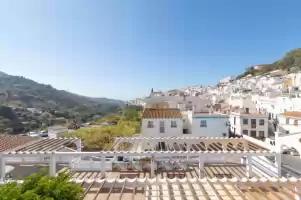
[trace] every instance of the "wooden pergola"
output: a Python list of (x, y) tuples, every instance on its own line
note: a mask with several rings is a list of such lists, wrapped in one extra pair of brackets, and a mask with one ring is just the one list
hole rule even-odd
[[(63, 138), (55, 140), (47, 139), (17, 150), (0, 154), (0, 169), (4, 164), (5, 160), (15, 158), (21, 158), (26, 156), (26, 158), (35, 157), (45, 157), (49, 160), (50, 172), (51, 175), (55, 175), (57, 160), (62, 157), (71, 159), (74, 158), (87, 157), (91, 156), (98, 157), (100, 160), (94, 163), (95, 169), (101, 172), (105, 175), (106, 169), (106, 158), (110, 157), (113, 158), (117, 156), (122, 157), (129, 157), (133, 158), (137, 157), (144, 158), (148, 158), (150, 163), (150, 173), (152, 178), (155, 174), (156, 162), (169, 161), (178, 162), (182, 162), (183, 159), (190, 160), (198, 164), (199, 172), (199, 178), (204, 178), (204, 165), (209, 160), (220, 158), (246, 158), (247, 171), (246, 176), (251, 177), (253, 176), (252, 167), (252, 156), (272, 156), (276, 157), (277, 169), (278, 178), (281, 176), (281, 158), (279, 153), (272, 150), (267, 150), (244, 139), (228, 138), (215, 138), (193, 137), (165, 137), (155, 138), (133, 137), (131, 138), (117, 138), (113, 146), (111, 144), (109, 150), (105, 150), (98, 152), (59, 152), (57, 149), (66, 143), (74, 142), (81, 139), (73, 138)], [(156, 144), (164, 142), (166, 148), (158, 149)], [(128, 149), (118, 148), (121, 143), (123, 147), (129, 147)], [(82, 162), (81, 160), (77, 162)], [(4, 173), (2, 169), (2, 174)]]
[(301, 180), (292, 178), (290, 179), (277, 179), (273, 178), (269, 179), (261, 178), (263, 179), (225, 179), (227, 178), (221, 179), (170, 179), (151, 179), (147, 178), (143, 179), (119, 179), (118, 177), (114, 179), (104, 178), (106, 179), (95, 179), (81, 180), (77, 179), (73, 180), (85, 188), (84, 196), (83, 200), (116, 200), (114, 199), (125, 200), (131, 199), (134, 200), (146, 199), (159, 200), (167, 200), (174, 199), (185, 200), (183, 199), (192, 200), (266, 200), (266, 199), (270, 200), (279, 199), (277, 200), (297, 199), (301, 198)]

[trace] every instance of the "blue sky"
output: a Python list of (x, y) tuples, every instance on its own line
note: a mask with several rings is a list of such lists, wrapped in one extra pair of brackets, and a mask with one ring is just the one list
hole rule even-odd
[(126, 100), (148, 94), (151, 88), (164, 90), (199, 84), (216, 84), (221, 78), (231, 75), (236, 75), (241, 72), (247, 67), (254, 64), (270, 63), (282, 57), (284, 53), (294, 48), (300, 47), (301, 38), (300, 13), (301, 1), (297, 0), (284, 1), (280, 0), (254, 0), (250, 1), (234, 0), (192, 0), (186, 1), (169, 0), (56, 0), (8, 0), (0, 2), (0, 71), (15, 75), (21, 75), (42, 83), (50, 84), (57, 88), (93, 97), (108, 97)]

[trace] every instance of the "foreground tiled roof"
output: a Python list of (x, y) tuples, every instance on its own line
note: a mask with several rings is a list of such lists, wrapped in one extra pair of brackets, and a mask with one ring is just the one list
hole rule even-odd
[(59, 150), (68, 145), (74, 143), (79, 139), (77, 138), (44, 138), (25, 136), (1, 135), (3, 136), (0, 136), (0, 152), (16, 152), (37, 151), (55, 151)]
[(182, 118), (182, 115), (179, 109), (145, 109), (143, 113), (142, 118), (147, 119), (165, 118)]
[(22, 146), (27, 144), (31, 144), (33, 142), (38, 141), (38, 138), (34, 137), (24, 136), (15, 135), (17, 136), (11, 135), (1, 135), (0, 138), (0, 152), (2, 152), (10, 150), (15, 148), (19, 146)]
[[(239, 178), (237, 179), (245, 178), (247, 173), (246, 167), (241, 164), (229, 163), (227, 164), (205, 164), (204, 170), (204, 174), (206, 178)], [(160, 169), (154, 171), (154, 177), (159, 178), (177, 178), (181, 179), (186, 178), (190, 179), (199, 177), (199, 169), (198, 165), (190, 164), (178, 163), (177, 167), (171, 167), (176, 165), (174, 162), (165, 163), (165, 161), (164, 166), (169, 165), (170, 169), (162, 168), (162, 164), (160, 165)], [(147, 161), (139, 163), (131, 164), (132, 163), (115, 164), (120, 166), (120, 168), (113, 168), (113, 170), (105, 173), (105, 177), (110, 178), (114, 178), (118, 177), (122, 179), (125, 178), (149, 178), (151, 177), (149, 169), (142, 170), (142, 165), (140, 168), (139, 165), (147, 164)], [(79, 179), (83, 180), (90, 179), (98, 179), (104, 177), (100, 171), (73, 171), (66, 167), (59, 171), (59, 173), (64, 172), (68, 174), (71, 179)], [(253, 176), (261, 179), (262, 175), (254, 171)]]
[(129, 200), (127, 199), (138, 200), (142, 199), (163, 200), (177, 199), (198, 200), (261, 200), (266, 199), (270, 200), (279, 199), (277, 200), (295, 199), (295, 197), (301, 197), (300, 188), (301, 190), (301, 181), (298, 179), (278, 179), (274, 178), (268, 179), (263, 178), (259, 179), (254, 178), (252, 179), (205, 179), (186, 179), (188, 178), (180, 179), (176, 178), (172, 179), (160, 179), (156, 178), (152, 179), (147, 178), (141, 179), (135, 179), (105, 178), (102, 179), (72, 180), (85, 187), (84, 200), (101, 200), (105, 199), (113, 200), (117, 199), (122, 200)]
[[(128, 151), (138, 151), (137, 148), (143, 146), (144, 142), (157, 141), (163, 142), (166, 144), (164, 148), (157, 145), (153, 150), (160, 151), (211, 151), (209, 152), (216, 151), (235, 151), (233, 152), (240, 151), (268, 151), (268, 149), (264, 147), (258, 145), (252, 142), (242, 138), (222, 138), (216, 137), (218, 138), (212, 137), (118, 137), (115, 141), (113, 146), (111, 145), (104, 148), (104, 151), (113, 151), (115, 147), (115, 149), (119, 149), (120, 144), (127, 143), (132, 143), (131, 148), (127, 149), (122, 149)], [(189, 143), (192, 142), (191, 149), (187, 149), (184, 143)], [(174, 143), (172, 144), (168, 143), (171, 139)]]
[(42, 139), (38, 140), (35, 142), (26, 146), (23, 146), (19, 148), (18, 147), (14, 150), (15, 152), (38, 151), (57, 151), (67, 146), (68, 145), (70, 145), (78, 140), (78, 138), (44, 138), (46, 139)]

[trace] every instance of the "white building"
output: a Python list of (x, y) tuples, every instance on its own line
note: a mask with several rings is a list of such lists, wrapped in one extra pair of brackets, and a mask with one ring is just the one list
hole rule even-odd
[(232, 133), (242, 135), (247, 135), (253, 137), (268, 137), (268, 116), (263, 114), (256, 113), (240, 112), (231, 112), (230, 117), (230, 121), (231, 129)]
[(65, 133), (69, 132), (68, 131), (68, 127), (57, 125), (49, 127), (48, 128), (48, 137), (51, 138), (56, 138), (63, 137)]
[(225, 114), (215, 113), (209, 113), (195, 112), (194, 114), (193, 112), (192, 123), (192, 135), (195, 137), (203, 136), (204, 137), (227, 137), (229, 132), (228, 121), (229, 123), (229, 116)]
[(224, 77), (221, 81), (220, 79), (220, 83), (228, 83), (236, 78), (233, 78), (235, 77), (229, 76), (225, 78)]
[(142, 121), (141, 132), (143, 136), (152, 137), (163, 137), (182, 136), (187, 135), (195, 137), (228, 137), (229, 129), (228, 125), (229, 119), (228, 115), (219, 113), (214, 113), (207, 111), (202, 112), (188, 111), (181, 111), (178, 109), (159, 108), (161, 109), (145, 109), (143, 114)]
[(146, 137), (156, 137), (177, 136), (181, 136), (183, 133), (183, 120), (182, 115), (179, 109), (145, 109), (143, 113), (142, 120), (141, 130), (141, 134)]
[(250, 112), (256, 112), (256, 105), (257, 104), (253, 103), (251, 96), (249, 97), (244, 97), (240, 96), (236, 97), (233, 96), (229, 98), (228, 103), (230, 105), (234, 108), (235, 107), (242, 109), (248, 110)]
[(288, 112), (282, 113), (281, 114), (277, 116), (278, 122), (277, 126), (277, 130), (275, 133), (275, 140), (276, 148), (282, 152), (287, 151), (287, 150), (300, 156), (301, 152), (301, 112), (297, 112), (296, 111), (292, 112)]
[(297, 112), (296, 111), (292, 112), (287, 112), (277, 115), (278, 121), (278, 128), (283, 129), (277, 132), (284, 132), (288, 131), (288, 133), (296, 133), (300, 132), (301, 134), (301, 112)]
[(191, 109), (189, 110), (195, 109), (193, 110), (199, 111), (206, 107), (207, 105), (211, 105), (212, 103), (211, 99), (203, 99), (198, 97), (192, 96), (152, 96), (154, 97), (147, 98), (143, 100), (145, 102), (144, 105), (145, 108), (154, 108), (153, 105), (165, 103), (167, 105), (163, 108), (177, 108), (178, 104), (184, 104), (186, 109), (188, 110)]
[(297, 87), (301, 86), (301, 73), (299, 73), (295, 74), (292, 78), (293, 86)]

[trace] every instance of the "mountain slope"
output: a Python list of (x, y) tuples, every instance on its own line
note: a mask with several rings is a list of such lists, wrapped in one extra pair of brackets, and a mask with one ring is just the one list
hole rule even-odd
[(286, 53), (283, 58), (273, 63), (269, 64), (263, 65), (263, 68), (259, 70), (254, 69), (254, 67), (250, 67), (246, 69), (246, 71), (242, 74), (241, 74), (236, 78), (241, 78), (248, 75), (248, 74), (255, 75), (260, 75), (279, 69), (290, 72), (294, 72), (300, 70), (301, 70), (301, 48), (297, 48)]
[(43, 109), (53, 108), (64, 109), (71, 109), (77, 106), (94, 106), (100, 104), (107, 104), (120, 106), (124, 103), (122, 101), (104, 98), (90, 98), (67, 92), (62, 90), (58, 90), (49, 85), (40, 84), (29, 79), (23, 77), (15, 76), (8, 75), (0, 71), (0, 102), (3, 104), (7, 104), (12, 106), (36, 108)]
[[(26, 129), (39, 128), (42, 126), (57, 124), (57, 122), (64, 123), (68, 121), (76, 121), (77, 123), (86, 122), (105, 115), (109, 113), (116, 112), (120, 107), (124, 105), (123, 101), (105, 98), (91, 98), (75, 94), (62, 90), (58, 90), (49, 85), (41, 84), (26, 78), (17, 76), (13, 76), (0, 72), (0, 134), (5, 129), (9, 128), (14, 130), (11, 132), (18, 132), (23, 130), (23, 127)], [(41, 113), (34, 113), (24, 108), (34, 108)], [(27, 123), (28, 127), (20, 126)]]

